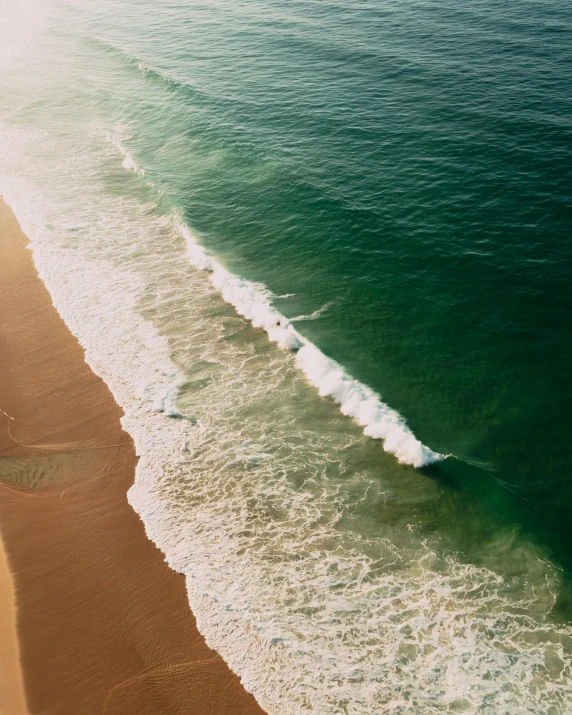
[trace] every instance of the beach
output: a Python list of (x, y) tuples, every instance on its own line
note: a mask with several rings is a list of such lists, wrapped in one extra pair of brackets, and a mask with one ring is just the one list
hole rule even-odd
[(2, 603), (0, 709), (4, 715), (103, 713), (107, 715), (190, 713), (259, 714), (263, 712), (218, 654), (209, 648), (198, 631), (187, 601), (184, 577), (168, 568), (160, 551), (147, 539), (142, 522), (127, 502), (126, 493), (133, 481), (137, 459), (132, 439), (120, 428), (121, 411), (106, 385), (85, 363), (83, 350), (53, 306), (50, 295), (36, 273), (28, 243), (9, 207), (0, 201), (0, 411), (0, 525), (5, 555), (0, 554), (0, 598)]

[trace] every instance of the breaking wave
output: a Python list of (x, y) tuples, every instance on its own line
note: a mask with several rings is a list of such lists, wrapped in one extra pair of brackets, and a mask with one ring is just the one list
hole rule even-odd
[(326, 356), (313, 344), (302, 336), (293, 326), (292, 322), (274, 308), (272, 304), (272, 294), (264, 285), (250, 281), (229, 272), (208, 254), (183, 223), (179, 220), (179, 229), (188, 244), (187, 257), (196, 268), (210, 272), (211, 281), (226, 301), (234, 306), (238, 313), (250, 321), (254, 327), (265, 330), (270, 340), (284, 349), (296, 351), (296, 363), (323, 397), (329, 397), (339, 404), (342, 413), (353, 418), (363, 428), (366, 435), (383, 441), (384, 450), (394, 455), (399, 462), (419, 468), (444, 459), (445, 455), (436, 452), (421, 443), (410, 430), (401, 415), (382, 402), (379, 395), (365, 385), (349, 376), (339, 364)]
[(141, 176), (145, 176), (145, 170), (134, 161), (131, 154), (123, 146), (117, 138), (108, 132), (105, 133), (109, 141), (116, 147), (123, 157), (122, 167), (126, 170), (140, 175)]
[[(311, 315), (288, 319), (272, 305), (273, 295), (263, 284), (251, 281), (228, 271), (201, 246), (176, 210), (174, 216), (175, 225), (186, 241), (188, 259), (195, 268), (209, 273), (210, 280), (226, 302), (232, 305), (240, 315), (249, 320), (254, 327), (263, 329), (271, 341), (283, 349), (296, 352), (296, 363), (311, 384), (317, 388), (321, 396), (333, 399), (340, 407), (341, 413), (352, 418), (362, 427), (367, 436), (382, 441), (384, 450), (395, 456), (400, 463), (420, 468), (442, 460), (447, 456), (434, 451), (421, 443), (410, 430), (402, 416), (383, 402), (378, 394), (366, 385), (354, 379), (334, 360), (328, 357), (294, 328), (293, 322), (317, 318), (329, 306), (324, 306)], [(145, 176), (145, 170), (134, 162), (131, 155), (114, 135), (106, 131), (107, 139), (117, 148), (124, 158), (122, 165), (127, 170)], [(160, 411), (176, 414), (172, 387), (169, 392), (158, 404)]]

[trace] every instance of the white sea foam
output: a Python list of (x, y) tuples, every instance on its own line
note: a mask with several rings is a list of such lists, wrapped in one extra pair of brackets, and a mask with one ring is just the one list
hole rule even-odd
[(144, 176), (146, 171), (134, 161), (130, 152), (125, 149), (116, 135), (109, 132), (106, 132), (107, 139), (114, 145), (123, 157), (122, 166), (125, 170)]
[(156, 411), (164, 414), (169, 417), (175, 417), (179, 418), (183, 416), (177, 407), (176, 402), (182, 379), (179, 375), (175, 381), (164, 389), (157, 393), (153, 402), (153, 407)]
[(366, 435), (383, 441), (385, 451), (396, 456), (399, 462), (419, 468), (443, 459), (445, 455), (435, 452), (421, 443), (413, 434), (399, 414), (382, 402), (379, 396), (368, 387), (350, 377), (339, 364), (324, 355), (317, 347), (307, 340), (293, 327), (292, 322), (278, 312), (271, 304), (272, 295), (264, 285), (252, 282), (229, 272), (208, 254), (183, 223), (179, 222), (179, 228), (187, 243), (187, 257), (196, 268), (210, 272), (210, 280), (226, 301), (234, 306), (240, 315), (248, 319), (255, 327), (264, 329), (271, 340), (284, 349), (297, 351), (296, 362), (311, 383), (318, 388), (320, 395), (331, 398), (340, 405), (342, 413), (353, 418), (363, 427)]

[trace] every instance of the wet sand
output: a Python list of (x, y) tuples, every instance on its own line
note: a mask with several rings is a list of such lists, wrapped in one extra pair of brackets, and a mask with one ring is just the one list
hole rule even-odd
[(8, 715), (25, 715), (26, 711), (25, 699), (16, 626), (15, 592), (12, 577), (3, 545), (0, 540), (0, 682), (0, 713)]
[(0, 710), (3, 715), (96, 715), (264, 715), (261, 709), (218, 655), (207, 647), (198, 631), (187, 601), (184, 578), (169, 569), (157, 548), (146, 538), (143, 525), (126, 501), (126, 492), (133, 480), (136, 458), (131, 438), (120, 428), (121, 411), (108, 389), (84, 362), (83, 350), (62, 321), (34, 267), (27, 242), (9, 208), (0, 200), (0, 479), (0, 527), (8, 564), (0, 557), (0, 637), (3, 641), (0, 651)]

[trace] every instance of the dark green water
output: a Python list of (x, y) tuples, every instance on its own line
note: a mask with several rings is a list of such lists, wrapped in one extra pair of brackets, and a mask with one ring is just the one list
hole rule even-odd
[(90, 35), (99, 39), (93, 54), (109, 54), (123, 75), (141, 63), (150, 70), (125, 103), (124, 112), (138, 132), (132, 153), (183, 211), (189, 223), (232, 271), (266, 284), (276, 294), (296, 294), (276, 306), (290, 318), (330, 304), (320, 318), (300, 325), (303, 333), (400, 411), (423, 443), (457, 458), (434, 469), (434, 477), (450, 484), (497, 519), (526, 524), (565, 563), (571, 535), (566, 518), (572, 505), (569, 402), (572, 397), (571, 350), (570, 228), (572, 216), (572, 24), (570, 9), (558, 2), (477, 2), (464, 9), (454, 2), (282, 2), (194, 3), (184, 12), (177, 4), (140, 3), (114, 9), (115, 28), (107, 11), (87, 14)]

